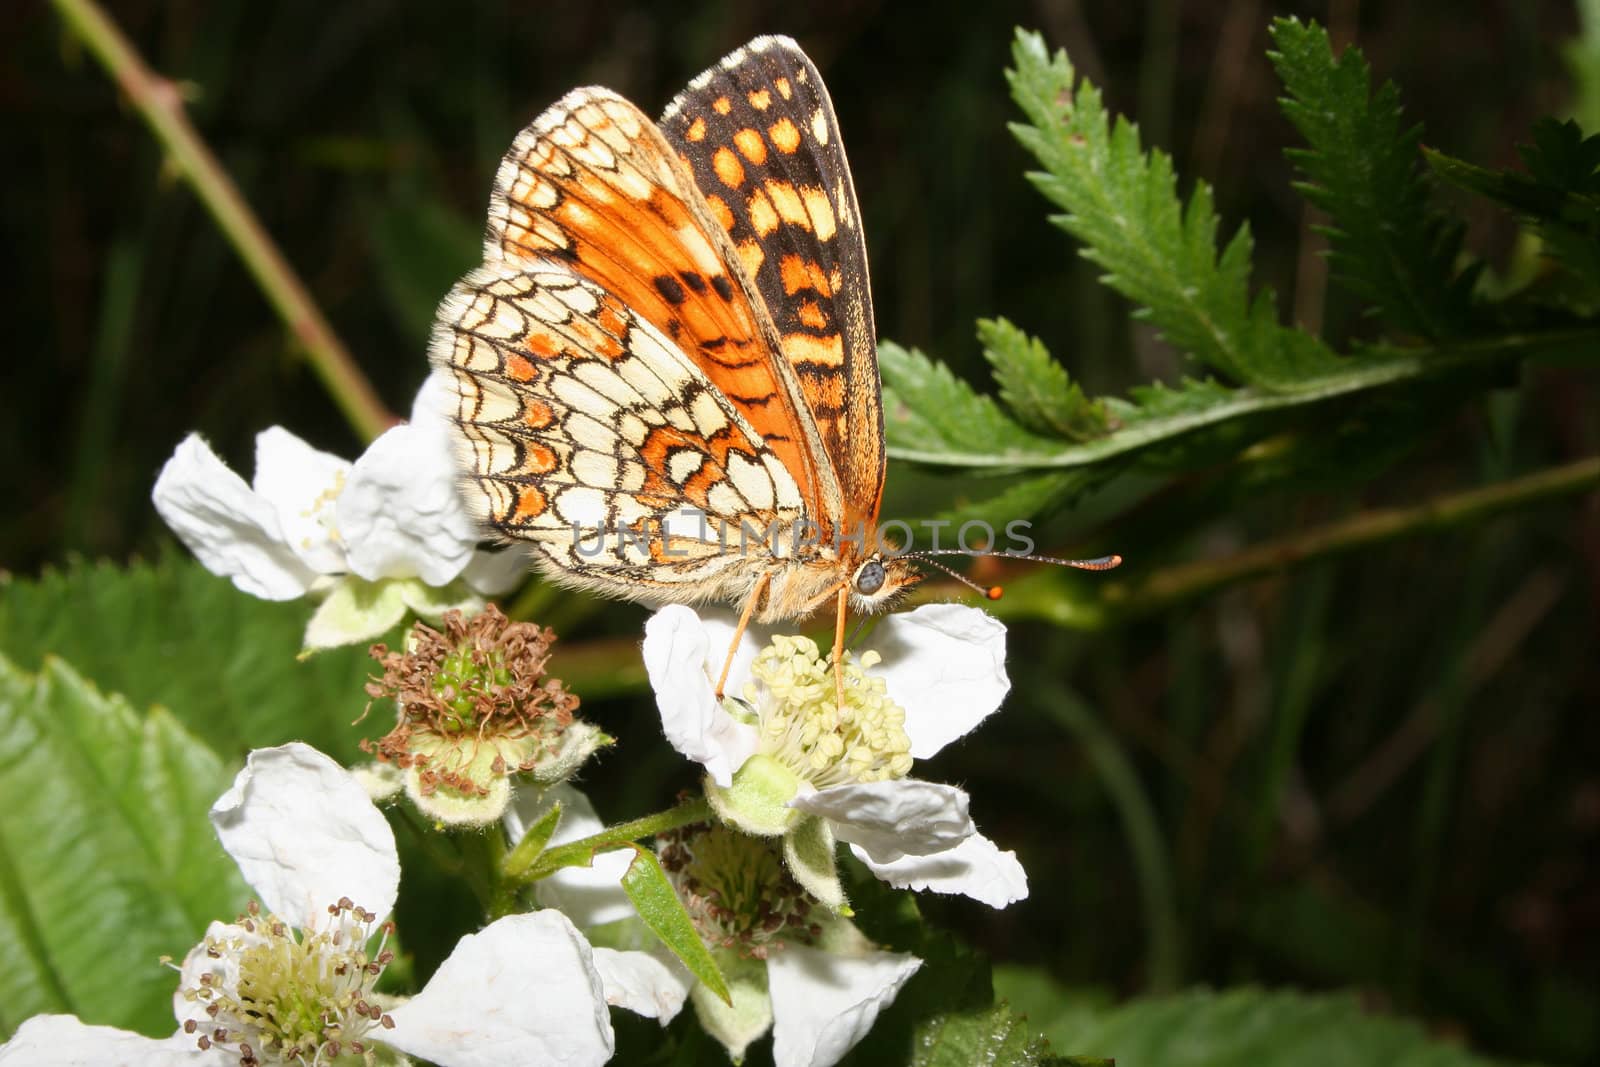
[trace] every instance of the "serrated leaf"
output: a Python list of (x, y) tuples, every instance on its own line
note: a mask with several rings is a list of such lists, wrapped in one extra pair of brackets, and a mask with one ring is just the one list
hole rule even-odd
[(9, 1034), (26, 1017), (41, 1012), (70, 1012), (89, 1022), (131, 1028), (155, 1037), (173, 1032), (174, 973), (157, 962), (162, 954), (181, 958), (200, 938), (210, 920), (234, 918), (246, 905), (250, 891), (219, 845), (206, 816), (210, 803), (230, 785), (231, 774), (221, 759), (159, 708), (141, 716), (121, 697), (106, 697), (63, 661), (51, 658), (37, 675), (28, 675), (0, 656), (0, 934), (0, 1029)]
[(717, 963), (696, 932), (693, 922), (654, 854), (647, 849), (637, 848), (635, 857), (620, 883), (643, 921), (684, 964), (696, 978), (725, 1003), (731, 1004), (731, 994)]
[(1459, 335), (1472, 326), (1471, 290), (1478, 270), (1455, 270), (1464, 228), (1432, 209), (1417, 152), (1422, 126), (1402, 127), (1399, 91), (1391, 81), (1372, 93), (1370, 70), (1359, 48), (1351, 47), (1335, 58), (1325, 29), (1290, 18), (1278, 18), (1270, 27), (1276, 50), (1268, 53), (1288, 94), (1279, 101), (1282, 110), (1306, 140), (1308, 148), (1286, 152), (1306, 179), (1295, 187), (1330, 216), (1328, 256), (1334, 278), (1377, 307), (1395, 327), (1433, 339)]
[(1600, 135), (1586, 137), (1576, 123), (1544, 119), (1533, 127), (1534, 143), (1518, 148), (1528, 172), (1489, 170), (1425, 147), (1422, 154), (1434, 173), (1448, 182), (1492, 199), (1521, 215), (1536, 228), (1551, 254), (1592, 288), (1600, 286)]
[(161, 704), (219, 753), (232, 756), (293, 739), (303, 740), (341, 760), (360, 759), (357, 742), (372, 726), (352, 726), (368, 701), (362, 687), (374, 668), (364, 648), (334, 648), (298, 663), (296, 659), (312, 604), (301, 601), (274, 604), (245, 595), (190, 560), (170, 557), (156, 565), (71, 564), (28, 581), (0, 576), (0, 649), (26, 670), (37, 669), (47, 654), (60, 654), (108, 690), (121, 693), (136, 705)]
[(1078, 441), (1102, 436), (1112, 428), (1102, 402), (1089, 400), (1060, 363), (1053, 359), (1043, 343), (1002, 318), (978, 321), (978, 336), (993, 370), (1002, 400), (1026, 429)]
[(884, 419), (889, 440), (899, 447), (929, 451), (979, 451), (1002, 463), (1008, 460), (1023, 461), (1052, 453), (1058, 445), (1028, 431), (1006, 416), (992, 398), (977, 393), (948, 369), (915, 349), (907, 350), (887, 340), (879, 345), (879, 364), (884, 383)]
[(1104, 281), (1140, 306), (1136, 314), (1154, 323), (1172, 344), (1204, 365), (1241, 382), (1280, 392), (1295, 391), (1307, 378), (1339, 368), (1341, 361), (1315, 338), (1277, 323), (1274, 296), (1265, 288), (1253, 300), (1248, 290), (1252, 244), (1247, 227), (1241, 227), (1218, 255), (1216, 242), (1218, 225), (1209, 186), (1198, 181), (1187, 204), (1178, 199), (1170, 157), (1158, 150), (1142, 152), (1137, 128), (1122, 118), (1111, 124), (1095, 86), (1078, 81), (1063, 51), (1050, 56), (1040, 35), (1019, 31), (1013, 48), (1014, 68), (1007, 72), (1013, 95), (1031, 124), (1012, 124), (1012, 132), (1046, 169), (1028, 176), (1046, 197), (1066, 211), (1052, 220), (1083, 242), (1082, 254), (1105, 269)]
[(1102, 1012), (1072, 1011), (1053, 1018), (1037, 1018), (1055, 1049), (1113, 1058), (1118, 1067), (1367, 1067), (1485, 1067), (1492, 1062), (1451, 1044), (1434, 1041), (1415, 1022), (1365, 1011), (1355, 995), (1308, 995), (1243, 988), (1223, 992), (1195, 991), (1169, 997), (1139, 999)]

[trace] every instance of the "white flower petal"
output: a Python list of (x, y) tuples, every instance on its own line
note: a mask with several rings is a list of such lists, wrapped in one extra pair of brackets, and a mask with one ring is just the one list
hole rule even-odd
[(528, 575), (532, 567), (531, 557), (524, 551), (514, 547), (496, 551), (476, 550), (461, 576), (474, 590), (487, 597), (499, 596), (516, 588)]
[(997, 620), (974, 608), (955, 604), (928, 604), (887, 618), (872, 635), (871, 645), (882, 657), (882, 664), (874, 671), (885, 679), (887, 695), (906, 711), (905, 729), (912, 742), (911, 755), (918, 759), (928, 759), (953, 740), (965, 735), (998, 707), (1010, 687), (1005, 668), (1005, 627)]
[(912, 955), (875, 951), (859, 957), (838, 956), (806, 946), (792, 945), (768, 958), (768, 973), (774, 1020), (774, 1067), (832, 1067), (867, 1034), (880, 1011), (889, 1005), (922, 961)]
[[(598, 854), (590, 867), (565, 867), (535, 884), (535, 897), (542, 906), (561, 910), (580, 928), (589, 928), (634, 916), (637, 912), (619, 883), (636, 854), (630, 849), (623, 849)], [(555, 801), (562, 803), (562, 814), (548, 845), (562, 844), (598, 833), (605, 827), (588, 798), (579, 790), (564, 783), (543, 790), (518, 788), (502, 820), (512, 847)]]
[(596, 969), (601, 977), (607, 1003), (659, 1021), (664, 1026), (681, 1011), (694, 980), (684, 967), (671, 957), (664, 960), (651, 952), (618, 950), (596, 946), (592, 951)]
[(419, 577), (429, 585), (442, 586), (456, 578), (470, 562), (480, 535), (458, 497), (458, 478), (444, 417), (435, 411), (438, 378), (431, 375), (418, 397), (412, 423), (390, 428), (356, 461), (336, 505), (337, 528), (345, 544), (352, 572), (368, 580)]
[(858, 845), (878, 863), (887, 863), (906, 855), (920, 856), (947, 851), (976, 832), (968, 811), (968, 794), (956, 787), (912, 779), (902, 779), (837, 786), (797, 797), (788, 806), (829, 819), (838, 840)]
[(343, 550), (334, 535), (334, 504), (351, 466), (349, 461), (314, 448), (288, 430), (274, 426), (256, 436), (256, 468), (252, 483), (254, 490), (275, 509), (286, 544), (312, 569), (323, 574), (344, 573), (348, 568)]
[[(755, 727), (736, 721), (714, 698), (714, 686), (735, 629), (719, 619), (701, 619), (689, 608), (675, 605), (661, 608), (646, 622), (643, 655), (649, 679), (656, 696), (666, 738), (678, 752), (704, 765), (715, 783), (726, 788), (732, 785), (732, 775), (756, 750), (758, 736)], [(755, 657), (754, 641), (746, 633), (729, 678), (726, 693), (737, 694)]]
[(287, 600), (304, 595), (318, 575), (287, 544), (275, 510), (229, 469), (197, 434), (187, 436), (161, 470), (152, 493), (153, 503), (165, 522), (210, 572), (230, 579), (242, 591), (262, 599)]
[(948, 851), (926, 856), (907, 856), (888, 863), (876, 863), (864, 849), (852, 845), (852, 851), (880, 878), (896, 888), (919, 890), (929, 889), (940, 893), (965, 895), (995, 908), (1002, 908), (1028, 896), (1027, 876), (1013, 851), (1000, 851), (994, 843), (982, 835), (975, 833)]
[(380, 1036), (385, 1043), (445, 1067), (499, 1067), (506, 1064), (559, 1064), (575, 1067), (603, 1064), (613, 1054), (614, 1038), (601, 980), (594, 967), (590, 946), (564, 915), (548, 910), (505, 917), (462, 939), (419, 994), (389, 1012), (396, 1027)]
[(38, 1015), (24, 1021), (9, 1041), (0, 1046), (0, 1065), (7, 1067), (194, 1067), (203, 1062), (193, 1038), (181, 1034), (163, 1039), (155, 1039), (111, 1027), (85, 1024), (71, 1015)]
[(325, 755), (303, 743), (297, 742), (252, 752), (232, 787), (214, 803), (210, 816), (220, 839), (268, 910), (300, 928), (319, 928), (328, 918), (328, 907), (345, 897), (382, 919), (392, 911), (399, 881), (399, 864), (392, 830), (356, 778)]
[(172, 996), (173, 1011), (180, 1028), (192, 1020), (202, 1033), (215, 1025), (207, 1011), (207, 1002), (185, 996), (184, 991), (200, 988), (204, 975), (206, 983), (232, 994), (238, 990), (239, 958), (238, 954), (228, 953), (213, 957), (208, 950), (207, 940), (237, 940), (247, 945), (258, 945), (266, 940), (264, 936), (240, 925), (213, 920), (208, 926), (204, 938), (188, 952), (181, 964), (179, 982)]

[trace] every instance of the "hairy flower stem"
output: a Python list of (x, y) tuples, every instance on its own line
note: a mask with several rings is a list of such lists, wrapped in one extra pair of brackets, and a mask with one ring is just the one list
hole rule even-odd
[(531, 884), (565, 867), (586, 865), (597, 853), (629, 847), (634, 842), (694, 823), (714, 819), (712, 809), (704, 796), (696, 796), (664, 811), (609, 827), (594, 835), (547, 849), (534, 859), (520, 854), (521, 846), (511, 851), (501, 863), (501, 876), (508, 882)]

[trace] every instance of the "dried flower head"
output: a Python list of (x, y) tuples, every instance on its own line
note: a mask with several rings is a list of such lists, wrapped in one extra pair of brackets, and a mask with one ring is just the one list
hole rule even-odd
[(491, 604), (482, 613), (468, 618), (455, 611), (445, 613), (440, 630), (419, 622), (412, 627), (404, 653), (373, 644), (370, 654), (383, 665), (383, 676), (368, 683), (365, 690), (373, 699), (394, 698), (399, 712), (395, 728), (376, 742), (363, 742), (364, 749), (404, 770), (407, 792), (422, 811), (444, 823), (479, 826), (500, 817), (510, 796), (510, 775), (524, 772), (543, 785), (567, 779), (596, 749), (611, 740), (574, 714), (579, 702), (558, 680), (544, 676), (555, 633), (531, 623), (513, 622)]

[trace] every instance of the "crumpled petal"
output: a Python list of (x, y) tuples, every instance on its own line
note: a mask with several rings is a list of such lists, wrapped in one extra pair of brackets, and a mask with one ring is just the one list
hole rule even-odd
[[(713, 781), (724, 788), (731, 786), (733, 773), (757, 750), (758, 734), (753, 726), (736, 721), (714, 697), (714, 685), (733, 638), (734, 626), (714, 618), (701, 619), (688, 607), (674, 605), (661, 608), (646, 622), (643, 654), (648, 676), (656, 697), (666, 738), (677, 751), (705, 766)], [(759, 647), (747, 634), (741, 643), (725, 690), (730, 695), (739, 694)]]
[(559, 1064), (575, 1067), (602, 1064), (612, 1056), (615, 1042), (601, 980), (594, 965), (590, 946), (567, 918), (556, 911), (547, 910), (502, 917), (476, 934), (464, 936), (419, 994), (389, 1012), (396, 1028), (381, 1034), (382, 1041), (404, 1052), (449, 1067), (501, 1067), (506, 1064)]
[(211, 806), (211, 819), (221, 841), (268, 910), (299, 928), (320, 928), (329, 917), (328, 908), (344, 898), (384, 919), (393, 908), (399, 881), (399, 864), (393, 832), (358, 781), (329, 757), (298, 741), (281, 746), (252, 751), (232, 787)]
[(869, 1031), (880, 1011), (891, 1003), (903, 985), (921, 965), (922, 960), (907, 954), (873, 951), (859, 957), (840, 956), (795, 943), (768, 958), (768, 973), (774, 1020), (774, 1067), (833, 1067)]
[(411, 423), (390, 428), (353, 464), (347, 483), (336, 504), (337, 527), (344, 542), (351, 571), (368, 580), (419, 577), (429, 585), (442, 586), (456, 578), (470, 562), (480, 535), (458, 498), (457, 474), (445, 420), (441, 409), (443, 382), (431, 374), (417, 397)]
[[(619, 883), (636, 855), (632, 850), (622, 849), (597, 854), (589, 867), (566, 867), (535, 883), (535, 896), (541, 906), (561, 910), (580, 928), (588, 928), (635, 916), (634, 907)], [(564, 844), (599, 832), (605, 827), (585, 793), (565, 783), (545, 789), (517, 789), (503, 818), (510, 846), (514, 847), (555, 801), (563, 805), (559, 822), (547, 847)]]
[(666, 1026), (681, 1010), (695, 981), (686, 969), (673, 958), (664, 959), (650, 952), (595, 947), (592, 951), (596, 969), (601, 978), (607, 1003), (659, 1021)]
[(0, 1046), (0, 1065), (7, 1067), (193, 1067), (202, 1061), (194, 1037), (180, 1034), (160, 1040), (112, 1027), (86, 1024), (72, 1015), (38, 1015), (24, 1021), (8, 1042)]
[(1000, 851), (996, 845), (981, 834), (975, 833), (950, 850), (926, 856), (908, 856), (886, 863), (877, 862), (860, 846), (852, 845), (852, 850), (878, 877), (896, 888), (919, 890), (929, 889), (940, 893), (965, 895), (997, 909), (1026, 898), (1028, 894), (1027, 876), (1013, 851)]
[(907, 712), (904, 727), (911, 741), (911, 756), (927, 760), (950, 742), (965, 735), (999, 707), (1010, 686), (1004, 665), (1006, 632), (1003, 624), (980, 610), (960, 604), (926, 604), (909, 612), (890, 615), (872, 634), (871, 645), (883, 658), (875, 673), (884, 678), (888, 696)]
[(304, 595), (318, 576), (290, 547), (283, 534), (276, 511), (221, 461), (199, 435), (191, 434), (181, 442), (160, 473), (151, 495), (155, 506), (165, 522), (210, 572), (229, 579), (242, 591), (262, 599), (289, 600)]
[(252, 484), (254, 491), (274, 508), (286, 543), (310, 569), (322, 574), (338, 574), (348, 570), (345, 554), (334, 529), (334, 504), (352, 465), (340, 457), (316, 449), (286, 429), (274, 426), (256, 435), (256, 464)]
[(829, 820), (837, 839), (857, 845), (877, 863), (888, 863), (907, 855), (921, 856), (948, 851), (977, 831), (968, 812), (969, 796), (957, 787), (911, 779), (893, 780), (836, 786), (796, 797), (788, 806)]

